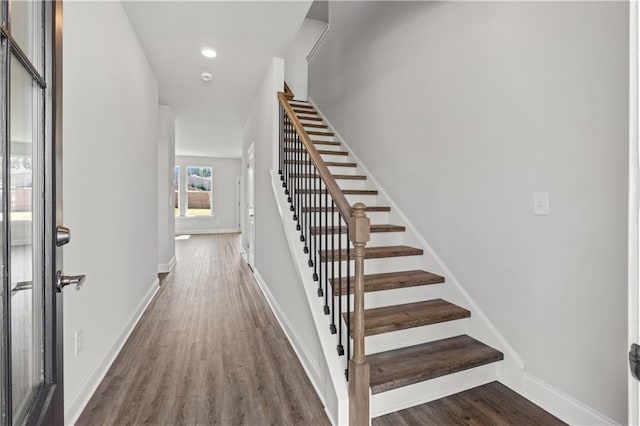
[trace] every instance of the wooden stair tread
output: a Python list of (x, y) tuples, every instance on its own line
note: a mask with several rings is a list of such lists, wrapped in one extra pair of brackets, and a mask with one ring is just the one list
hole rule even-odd
[[(312, 143), (320, 145), (320, 144), (325, 145), (340, 146), (342, 142), (336, 141), (331, 141), (315, 140), (311, 140)], [(286, 140), (285, 138), (285, 143), (290, 144), (300, 144), (299, 140), (295, 140), (287, 138)]]
[[(387, 224), (371, 224), (370, 227), (370, 232), (373, 233), (400, 232), (406, 231), (406, 228), (403, 226)], [(346, 234), (346, 226), (339, 227), (337, 226), (326, 226), (322, 227), (312, 227), (310, 231), (312, 235), (332, 233), (339, 233)]]
[[(422, 270), (412, 270), (408, 271), (364, 275), (364, 282), (365, 292), (371, 292), (388, 290), (393, 289), (445, 283), (444, 277)], [(335, 294), (347, 295), (347, 278), (343, 276), (342, 280), (337, 279), (329, 281)], [(351, 283), (354, 283), (355, 277), (350, 277)], [(355, 292), (351, 284), (350, 289), (351, 293)]]
[(308, 136), (309, 135), (322, 136), (334, 136), (336, 135), (332, 132), (314, 131), (307, 131)]
[(371, 426), (389, 426), (422, 424), (427, 425), (521, 425), (567, 426), (566, 424), (535, 404), (497, 381), (495, 381), (436, 400), (371, 419)]
[[(378, 195), (378, 190), (355, 189), (342, 189), (343, 194), (348, 195)], [(319, 189), (300, 189), (298, 193), (305, 194), (323, 194), (325, 190)]]
[(306, 120), (307, 121), (322, 121), (324, 120), (320, 117), (310, 116), (307, 117), (305, 116), (298, 116), (298, 118), (301, 122)]
[(316, 115), (317, 115), (317, 112), (315, 110), (309, 109), (303, 109), (295, 107), (293, 107), (293, 111), (295, 112), (298, 117), (300, 113), (301, 114)]
[(319, 128), (328, 129), (328, 125), (324, 124), (310, 123), (303, 123), (303, 127), (315, 128)]
[[(345, 162), (325, 162), (326, 167), (357, 167), (357, 163)], [(297, 160), (285, 160), (286, 165), (287, 164), (307, 164), (308, 162)]]
[(315, 140), (311, 140), (314, 144), (325, 145), (340, 146), (341, 144), (341, 142), (337, 141), (329, 141)]
[[(348, 156), (348, 152), (346, 151), (321, 150), (317, 150), (319, 154), (330, 155)], [(306, 153), (306, 150), (297, 148), (285, 148), (285, 151), (288, 152), (302, 153)]]
[(457, 372), (499, 361), (503, 359), (502, 353), (466, 335), (462, 335), (441, 340), (374, 354), (365, 357), (370, 366), (370, 383), (372, 394), (375, 394)]
[[(380, 334), (400, 330), (456, 320), (470, 317), (470, 311), (461, 307), (441, 299), (432, 300), (389, 306), (364, 310), (365, 326), (365, 336)], [(353, 331), (354, 323), (350, 322), (352, 337)], [(347, 313), (342, 313), (346, 323)]]
[[(367, 212), (387, 212), (391, 211), (391, 208), (387, 206), (367, 206), (365, 210)], [(325, 207), (303, 207), (303, 212), (307, 212), (311, 211), (318, 212), (330, 212), (332, 208), (324, 206)], [(334, 211), (338, 212), (337, 207)]]
[[(366, 180), (368, 176), (362, 175), (351, 175), (333, 174), (334, 179), (341, 180)], [(296, 178), (296, 177), (309, 178), (320, 177), (320, 175), (316, 174), (317, 175), (305, 173), (297, 174), (299, 173), (291, 173), (291, 175), (289, 176)]]
[[(400, 245), (395, 246), (381, 246), (365, 247), (365, 259), (385, 258), (422, 255), (423, 251), (422, 249)], [(321, 262), (341, 259), (345, 261), (347, 260), (347, 252), (346, 248), (341, 250), (324, 250), (319, 252)], [(349, 250), (350, 260), (354, 259), (355, 249)]]
[(308, 104), (292, 104), (290, 101), (290, 105), (293, 107), (298, 108), (310, 109), (314, 109), (314, 107), (312, 105)]

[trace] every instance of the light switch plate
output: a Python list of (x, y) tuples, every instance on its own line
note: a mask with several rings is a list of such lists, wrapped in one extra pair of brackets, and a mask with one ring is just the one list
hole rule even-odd
[(534, 195), (534, 215), (549, 215), (550, 208), (549, 203), (549, 192), (535, 192)]

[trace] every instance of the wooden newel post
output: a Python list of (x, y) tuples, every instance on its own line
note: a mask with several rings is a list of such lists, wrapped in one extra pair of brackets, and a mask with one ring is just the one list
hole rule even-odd
[(360, 202), (353, 206), (352, 214), (349, 220), (349, 238), (354, 247), (355, 272), (353, 317), (351, 320), (353, 324), (353, 355), (349, 363), (349, 424), (353, 426), (368, 426), (370, 422), (369, 396), (370, 390), (370, 370), (365, 358), (364, 337), (364, 262), (365, 246), (370, 238), (370, 221), (365, 212), (366, 206)]

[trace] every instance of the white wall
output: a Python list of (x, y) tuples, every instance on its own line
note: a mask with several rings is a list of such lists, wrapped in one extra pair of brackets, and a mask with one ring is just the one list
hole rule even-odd
[[(157, 288), (158, 230), (157, 172), (158, 90), (154, 75), (119, 2), (64, 2), (64, 83), (63, 183), (64, 225), (71, 227), (71, 243), (64, 248), (64, 271), (69, 274), (85, 273), (88, 279), (80, 292), (68, 287), (64, 292), (64, 367), (66, 423), (72, 423), (88, 400), (123, 343), (132, 327)], [(74, 356), (74, 332), (83, 329), (83, 351)]]
[[(274, 58), (272, 63), (266, 71), (264, 80), (254, 102), (249, 116), (243, 129), (243, 151), (245, 155), (250, 145), (254, 142), (255, 176), (255, 255), (254, 270), (261, 278), (270, 302), (276, 311), (285, 331), (294, 340), (294, 347), (299, 354), (312, 382), (317, 386), (321, 397), (327, 405), (336, 404), (332, 386), (324, 386), (328, 376), (328, 372), (318, 337), (303, 289), (289, 249), (271, 184), (270, 170), (276, 168), (277, 173), (278, 107), (277, 92), (283, 90), (284, 76), (284, 61), (279, 58)], [(243, 235), (243, 249), (247, 249), (246, 231)], [(243, 214), (243, 228), (246, 229), (246, 214)], [(243, 168), (243, 181), (246, 181), (246, 168)]]
[(285, 54), (285, 80), (295, 95), (296, 99), (307, 100), (307, 90), (308, 68), (307, 56), (310, 52), (327, 26), (327, 23), (312, 19), (306, 18), (303, 22), (298, 33)]
[(158, 112), (159, 116), (158, 153), (158, 272), (169, 272), (175, 264), (175, 250), (174, 187), (175, 135), (175, 120), (171, 107), (161, 105)]
[[(309, 94), (350, 146), (524, 360), (526, 371), (619, 423), (627, 423), (626, 289), (628, 78), (628, 4), (620, 2), (332, 2), (330, 10), (331, 31), (310, 63)], [(550, 216), (533, 216), (533, 192), (550, 191)]]
[(186, 217), (186, 197), (182, 191), (180, 201), (181, 207), (180, 211), (183, 216), (175, 218), (175, 230), (176, 234), (195, 233), (236, 232), (240, 230), (238, 219), (237, 178), (242, 175), (241, 164), (241, 159), (229, 158), (175, 156), (175, 164), (180, 166), (181, 180), (181, 190), (183, 190), (182, 183), (186, 181), (186, 170), (187, 166), (212, 167), (213, 211), (211, 216)]

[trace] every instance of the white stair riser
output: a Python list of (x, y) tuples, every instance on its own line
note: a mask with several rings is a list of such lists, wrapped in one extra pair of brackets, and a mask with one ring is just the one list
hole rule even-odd
[(305, 125), (312, 124), (327, 124), (322, 121), (313, 120), (309, 119), (305, 116), (305, 117), (299, 118), (306, 130), (307, 128), (307, 126)]
[[(300, 189), (310, 188), (314, 190), (323, 190), (327, 187), (321, 179), (319, 175), (313, 176), (313, 171), (309, 172), (308, 170), (302, 170), (302, 178), (297, 177), (299, 172), (296, 170), (291, 173), (287, 182), (289, 184), (293, 187), (300, 185)], [(368, 181), (360, 179), (343, 179), (339, 177), (334, 177), (334, 179), (341, 189), (371, 189)], [(343, 174), (349, 176), (355, 175), (357, 173), (337, 173), (337, 175)], [(324, 204), (324, 194), (320, 194), (321, 198), (317, 199)], [(329, 192), (328, 197), (329, 203), (331, 199), (331, 195)], [(305, 177), (309, 174), (311, 174), (310, 178)], [(373, 198), (374, 196), (370, 195), (366, 195)]]
[[(401, 257), (386, 258), (372, 259), (366, 259), (364, 268), (365, 270), (365, 274), (396, 272), (419, 269), (419, 256), (405, 256)], [(347, 268), (346, 266), (347, 262), (342, 262), (342, 270), (343, 276), (345, 276)], [(351, 261), (350, 271), (353, 275), (354, 271), (353, 261)], [(336, 262), (336, 270), (338, 270), (338, 262)]]
[(366, 189), (370, 189), (370, 183), (365, 180), (360, 180), (340, 179), (335, 179), (339, 187), (344, 190), (351, 189), (355, 189), (359, 190)]
[[(364, 174), (360, 171), (359, 171), (357, 167), (352, 167), (332, 166), (328, 166), (329, 171), (333, 174), (352, 175), (356, 175), (356, 174), (360, 175)], [(349, 161), (342, 161), (340, 162), (346, 163)]]
[[(325, 135), (321, 135), (309, 134), (310, 139), (313, 140), (334, 141), (336, 140), (335, 134), (334, 136)], [(311, 132), (330, 132), (330, 130), (324, 129), (314, 129), (309, 128), (305, 129), (308, 133)]]
[[(330, 173), (336, 175), (363, 175), (364, 173), (356, 167), (334, 166), (328, 166)], [(294, 171), (295, 164), (287, 164), (287, 167), (291, 166), (291, 171)], [(350, 162), (345, 160), (343, 161), (337, 161), (340, 163), (348, 163)]]
[[(430, 285), (403, 288), (365, 293), (365, 307), (366, 309), (403, 304), (436, 299), (442, 299), (447, 300), (447, 289), (445, 284), (434, 284)], [(346, 306), (346, 295), (341, 298)], [(350, 301), (353, 308), (353, 296)], [(353, 282), (350, 284), (353, 286)]]
[[(351, 206), (359, 202), (363, 203), (367, 206), (378, 206), (378, 197), (375, 195), (349, 194), (344, 195)], [(301, 191), (299, 195), (307, 197), (303, 200), (304, 204), (311, 203), (311, 205), (315, 207), (317, 205), (325, 206), (324, 196), (321, 194), (310, 194), (316, 196), (309, 198), (309, 194), (304, 194), (304, 188), (301, 188)], [(290, 190), (290, 195), (295, 197), (295, 190)], [(328, 197), (329, 207), (331, 206), (331, 196)], [(369, 215), (369, 212), (366, 213)]]
[(417, 327), (369, 336), (365, 337), (365, 350), (366, 354), (370, 354), (387, 351), (439, 340), (466, 333), (468, 319), (461, 319), (452, 321)]
[[(390, 222), (388, 218), (389, 213), (387, 212), (367, 212), (367, 215), (370, 219), (371, 223), (385, 224)], [(336, 208), (336, 212), (333, 216), (334, 224), (337, 226), (339, 220), (341, 220), (340, 216)], [(331, 223), (331, 216), (327, 216), (328, 223)], [(344, 227), (344, 220), (343, 222), (342, 221)]]
[(345, 194), (347, 201), (352, 205), (358, 203), (362, 203), (368, 206), (375, 206), (379, 205), (378, 202), (378, 195), (358, 194)]
[(348, 155), (339, 155), (325, 154), (321, 154), (323, 161), (328, 162), (335, 162), (339, 161), (344, 162), (349, 162), (352, 160), (350, 160)]
[(478, 386), (497, 380), (497, 363), (490, 364), (470, 369), (407, 386), (376, 394), (371, 396), (370, 402), (372, 418), (428, 402)]
[[(370, 240), (368, 244), (377, 246), (400, 245), (403, 243), (403, 232), (372, 232), (370, 235)], [(332, 235), (317, 235), (323, 239), (317, 243), (322, 245), (322, 249), (324, 250), (328, 248), (329, 250), (333, 249), (337, 250), (341, 246), (344, 250), (349, 244), (352, 249), (353, 248), (346, 233), (339, 235), (338, 234)]]
[[(291, 178), (294, 180), (296, 185), (301, 185), (301, 188), (306, 188), (308, 187), (315, 190), (318, 189), (322, 190), (326, 187), (319, 179), (319, 174), (317, 177), (313, 177), (313, 172), (309, 173), (303, 170), (302, 175), (312, 174), (311, 178), (307, 179), (306, 177), (300, 178), (302, 179), (297, 178), (298, 174), (297, 172), (292, 174)], [(357, 180), (336, 178), (335, 181), (341, 189), (368, 189), (366, 180)], [(314, 202), (323, 202), (325, 200), (319, 201), (319, 199)], [(324, 197), (321, 193), (318, 197)]]

